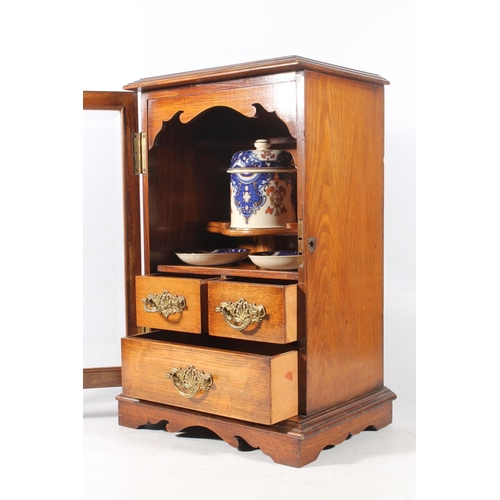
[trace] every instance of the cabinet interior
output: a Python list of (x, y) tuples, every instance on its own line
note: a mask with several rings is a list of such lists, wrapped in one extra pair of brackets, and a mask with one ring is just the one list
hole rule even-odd
[[(268, 112), (260, 104), (254, 104), (256, 111), (255, 116), (250, 118), (227, 106), (213, 106), (186, 123), (181, 122), (181, 109), (169, 120), (164, 122), (149, 153), (148, 162), (148, 185), (150, 268), (149, 272), (157, 272), (160, 265), (163, 271), (172, 271), (174, 267), (183, 265), (174, 252), (211, 250), (219, 248), (248, 248), (252, 251), (297, 250), (297, 230), (293, 226), (281, 231), (276, 229), (266, 230), (230, 231), (230, 175), (227, 171), (233, 154), (244, 149), (254, 149), (255, 140), (265, 138), (270, 140), (273, 148), (289, 150), (295, 157), (296, 149), (296, 139), (292, 137), (285, 123), (273, 112)], [(250, 271), (257, 268), (246, 258), (238, 267)]]

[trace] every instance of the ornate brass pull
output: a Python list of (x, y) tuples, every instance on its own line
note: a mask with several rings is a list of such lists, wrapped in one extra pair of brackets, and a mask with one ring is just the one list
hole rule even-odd
[(196, 370), (191, 364), (187, 368), (173, 368), (166, 374), (166, 378), (171, 379), (175, 388), (183, 397), (190, 398), (194, 397), (199, 391), (208, 391), (213, 383), (213, 378), (211, 374), (205, 374), (204, 372)]
[(232, 328), (238, 330), (243, 330), (253, 323), (261, 323), (266, 314), (266, 310), (264, 305), (249, 304), (245, 299), (241, 298), (236, 302), (222, 302), (219, 306), (215, 308), (216, 312), (221, 312), (226, 323)]
[(182, 313), (186, 305), (186, 301), (183, 296), (173, 295), (166, 290), (161, 294), (149, 294), (146, 299), (142, 299), (144, 306), (144, 310), (147, 312), (154, 313), (158, 312), (167, 319), (171, 314)]

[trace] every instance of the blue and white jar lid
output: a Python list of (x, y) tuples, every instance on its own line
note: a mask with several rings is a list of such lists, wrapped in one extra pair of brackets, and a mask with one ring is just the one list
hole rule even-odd
[(235, 153), (232, 157), (228, 173), (236, 173), (240, 169), (245, 169), (246, 173), (251, 173), (255, 168), (255, 172), (265, 173), (269, 169), (273, 172), (285, 170), (290, 170), (296, 168), (292, 154), (284, 150), (271, 149), (271, 143), (266, 139), (258, 139), (254, 144), (256, 150), (246, 150)]

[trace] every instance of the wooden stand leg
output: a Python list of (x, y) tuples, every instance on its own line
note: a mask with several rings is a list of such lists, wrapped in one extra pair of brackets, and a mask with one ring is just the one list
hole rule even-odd
[(178, 432), (191, 427), (204, 427), (209, 429), (233, 447), (239, 448), (239, 437), (254, 448), (258, 448), (273, 459), (276, 463), (294, 467), (301, 467), (315, 461), (322, 450), (327, 446), (340, 444), (349, 437), (369, 428), (378, 430), (392, 423), (392, 402), (396, 397), (394, 393), (385, 387), (347, 403), (306, 417), (300, 416), (269, 426), (254, 424), (149, 402), (134, 400), (123, 395), (117, 396), (119, 411), (119, 424), (127, 427), (138, 428), (147, 424), (155, 424), (165, 421), (165, 429), (169, 432)]

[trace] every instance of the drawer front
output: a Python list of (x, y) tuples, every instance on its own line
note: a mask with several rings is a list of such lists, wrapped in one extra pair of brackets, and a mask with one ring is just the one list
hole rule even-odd
[(283, 344), (297, 341), (297, 284), (275, 285), (222, 281), (216, 281), (208, 284), (208, 326), (210, 335), (216, 336)]
[(137, 326), (146, 327), (156, 329), (171, 330), (192, 333), (201, 333), (205, 328), (202, 308), (203, 296), (206, 295), (206, 284), (201, 279), (183, 278), (176, 278), (157, 276), (137, 276), (136, 281), (136, 308)]
[(123, 394), (132, 398), (176, 406), (242, 420), (269, 425), (297, 415), (298, 403), (297, 351), (291, 351), (271, 356), (176, 344), (163, 341), (128, 337), (122, 339), (122, 380)]

